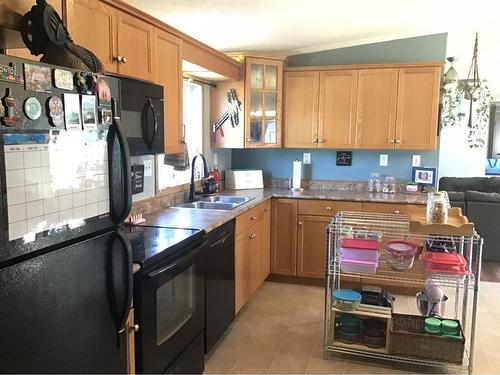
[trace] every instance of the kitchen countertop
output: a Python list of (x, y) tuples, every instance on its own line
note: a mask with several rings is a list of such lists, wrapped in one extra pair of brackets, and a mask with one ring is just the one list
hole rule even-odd
[(427, 200), (427, 194), (412, 194), (398, 193), (394, 194), (378, 193), (371, 193), (363, 191), (341, 190), (314, 190), (292, 191), (288, 189), (276, 188), (267, 188), (263, 189), (236, 190), (225, 190), (219, 193), (221, 195), (229, 195), (253, 197), (254, 199), (232, 210), (225, 211), (220, 210), (195, 209), (174, 207), (144, 215), (145, 221), (144, 225), (183, 228), (204, 229), (207, 233), (213, 230), (268, 199), (273, 198), (310, 199), (331, 200), (372, 202), (400, 204), (426, 204)]

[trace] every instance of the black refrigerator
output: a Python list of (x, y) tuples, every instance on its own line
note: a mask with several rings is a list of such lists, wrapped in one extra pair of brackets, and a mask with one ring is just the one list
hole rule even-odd
[(45, 372), (50, 373), (125, 373), (127, 369), (125, 324), (131, 306), (132, 290), (132, 259), (130, 246), (121, 231), (121, 224), (131, 209), (129, 148), (120, 130), (119, 105), (119, 79), (0, 55), (0, 277), (0, 372), (15, 373)]

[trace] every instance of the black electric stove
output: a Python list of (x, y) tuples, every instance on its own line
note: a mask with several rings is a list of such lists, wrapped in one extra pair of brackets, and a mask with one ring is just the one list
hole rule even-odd
[(124, 231), (125, 235), (132, 245), (133, 262), (140, 264), (142, 270), (148, 269), (169, 258), (179, 256), (181, 252), (185, 249), (202, 242), (205, 236), (205, 231), (196, 229), (182, 229), (166, 227), (153, 227), (137, 225), (138, 226), (125, 226)]

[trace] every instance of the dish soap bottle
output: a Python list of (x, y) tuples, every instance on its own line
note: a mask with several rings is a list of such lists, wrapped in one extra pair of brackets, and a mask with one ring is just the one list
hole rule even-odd
[(217, 194), (219, 192), (221, 187), (220, 184), (221, 180), (221, 176), (217, 165), (214, 165), (213, 176), (214, 179), (216, 183), (216, 190)]

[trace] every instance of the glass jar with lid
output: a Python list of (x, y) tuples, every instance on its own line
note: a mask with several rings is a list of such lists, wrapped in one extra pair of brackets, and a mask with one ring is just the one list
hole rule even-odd
[(382, 190), (384, 193), (388, 193), (392, 194), (396, 193), (396, 185), (395, 178), (392, 176), (386, 176), (384, 179), (384, 181)]
[(446, 224), (448, 219), (448, 203), (444, 192), (432, 192), (428, 194), (427, 205), (427, 224)]
[(379, 173), (371, 173), (370, 177), (368, 181), (368, 191), (374, 193), (383, 191), (382, 190), (382, 184), (381, 179)]

